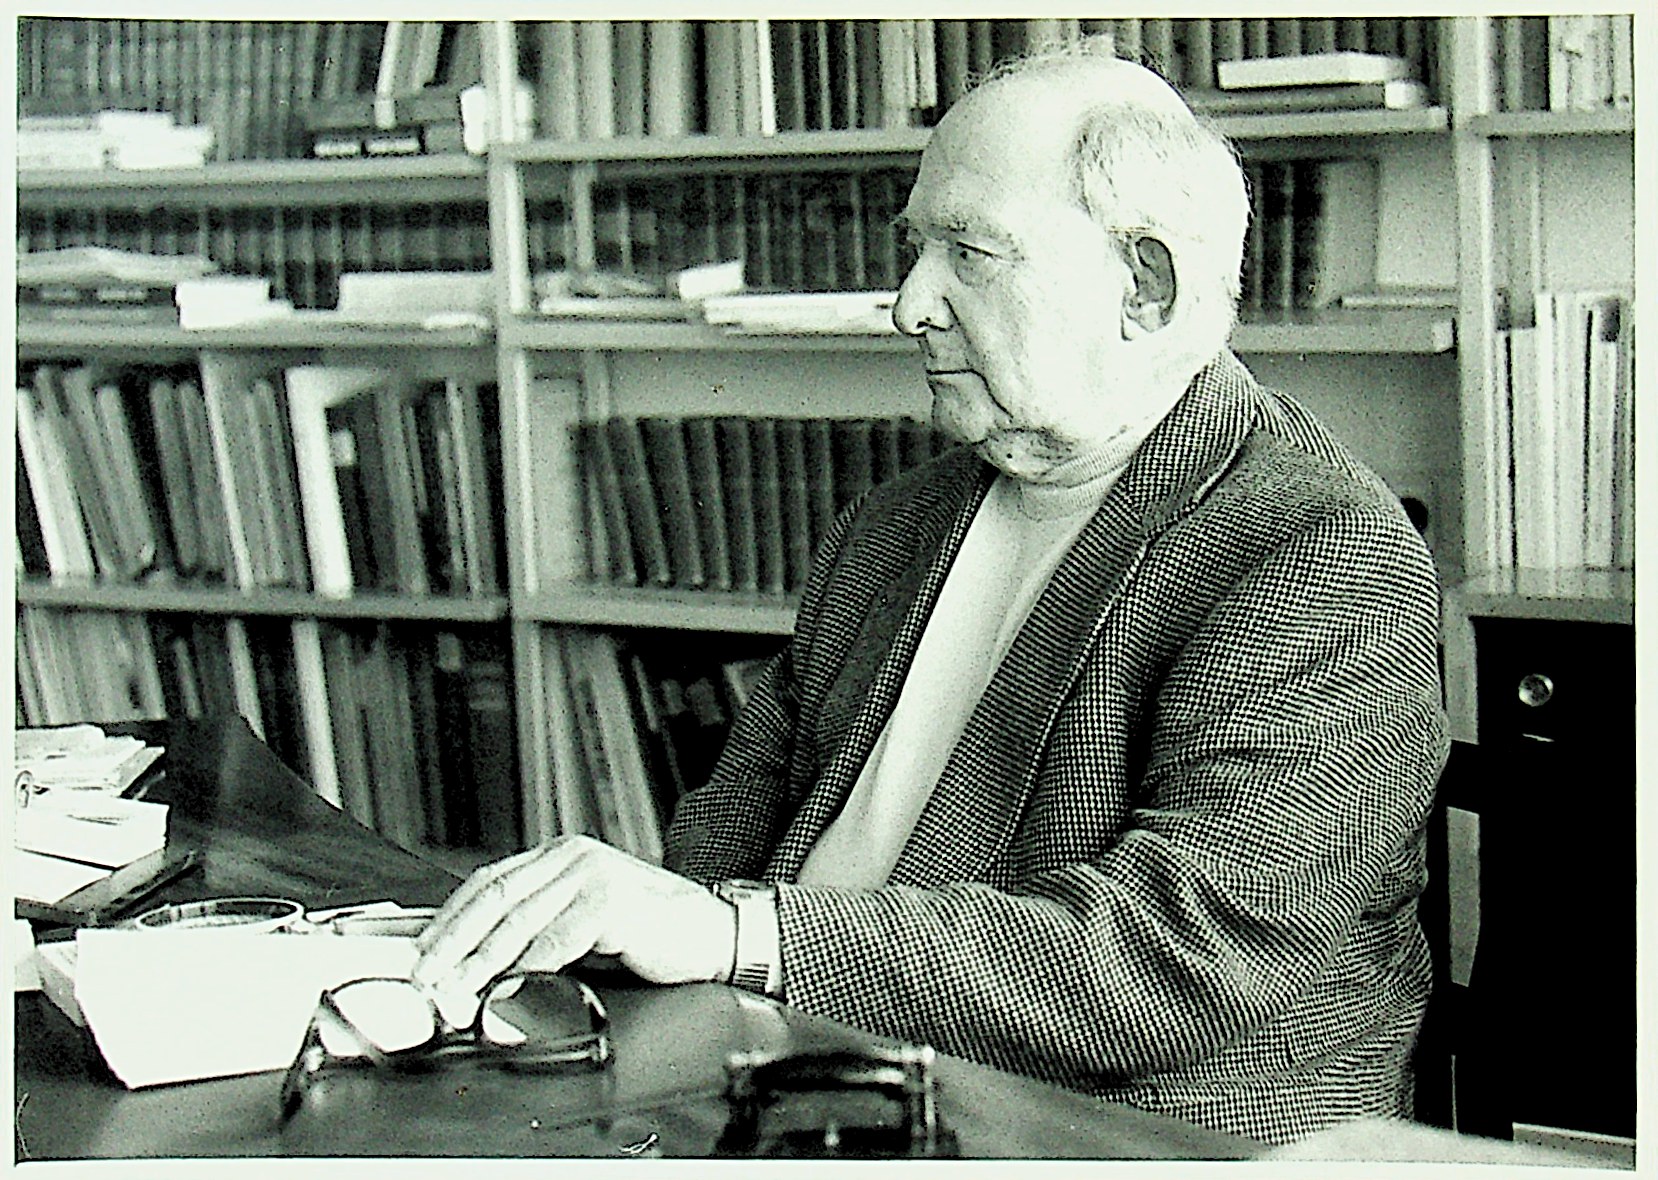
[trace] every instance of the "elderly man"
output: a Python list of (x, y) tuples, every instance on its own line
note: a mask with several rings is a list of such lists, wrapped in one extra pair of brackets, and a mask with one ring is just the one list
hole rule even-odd
[(422, 979), (472, 989), (515, 962), (553, 967), (606, 952), (651, 981), (729, 980), (852, 1024), (1217, 1128), (1283, 1142), (1348, 1118), (1409, 1114), (1409, 1055), (1429, 986), (1428, 952), (1414, 910), (1424, 871), (1420, 836), (1446, 746), (1436, 667), (1437, 590), (1431, 561), (1394, 496), (1293, 401), (1259, 386), (1227, 350), (1248, 204), (1236, 159), (1159, 78), (1137, 66), (1083, 51), (1030, 60), (993, 76), (949, 111), (927, 145), (902, 221), (914, 258), (895, 307), (896, 325), (920, 344), (939, 424), (965, 445), (873, 491), (839, 522), (818, 555), (792, 639), (761, 681), (709, 783), (684, 799), (669, 836), (671, 873), (584, 838), (568, 838), (486, 868), (458, 890), (423, 940)]

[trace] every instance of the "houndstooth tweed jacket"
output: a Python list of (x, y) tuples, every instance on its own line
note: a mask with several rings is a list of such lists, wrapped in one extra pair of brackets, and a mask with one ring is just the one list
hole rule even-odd
[(1060, 565), (979, 702), (885, 887), (858, 891), (790, 885), (806, 854), (844, 801), (894, 704), (934, 599), (994, 472), (965, 447), (876, 489), (842, 519), (819, 553), (791, 641), (760, 681), (708, 785), (685, 796), (668, 837), (668, 863), (696, 880), (759, 876), (777, 881), (787, 1001), (801, 1008), (1100, 1096), (1277, 1143), (1361, 1115), (1409, 1115), (1409, 1056), (1429, 988), (1429, 956), (1415, 910), (1424, 877), (1422, 830), (1447, 747), (1437, 667), (1438, 591), (1431, 559), (1394, 496), (1296, 403), (1260, 385), (1226, 352), (1207, 367), (1148, 439)]

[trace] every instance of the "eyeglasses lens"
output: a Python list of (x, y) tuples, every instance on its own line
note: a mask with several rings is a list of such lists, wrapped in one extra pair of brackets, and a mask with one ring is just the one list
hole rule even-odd
[[(333, 991), (334, 1006), (362, 1038), (384, 1053), (395, 1053), (431, 1042), (437, 1030), (435, 1013), (430, 1002), (420, 991), (404, 981), (388, 979), (368, 979), (347, 984)], [(325, 1021), (320, 1028), (326, 1050), (337, 1056), (353, 1056), (362, 1053), (355, 1041), (331, 1023)]]
[(577, 985), (557, 975), (507, 976), (496, 983), (484, 997), (480, 1029), (483, 1041), (500, 1046), (556, 1050), (591, 1037), (594, 1032), (594, 1017)]

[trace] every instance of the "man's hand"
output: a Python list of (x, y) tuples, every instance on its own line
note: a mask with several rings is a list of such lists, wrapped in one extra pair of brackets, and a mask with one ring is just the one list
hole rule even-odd
[(735, 913), (731, 906), (693, 882), (585, 836), (571, 836), (480, 868), (452, 895), (419, 938), (420, 958), (414, 969), (414, 978), (443, 992), (477, 993), (493, 978), (510, 967), (556, 971), (592, 952), (616, 956), (637, 975), (658, 984), (726, 979), (735, 949)]

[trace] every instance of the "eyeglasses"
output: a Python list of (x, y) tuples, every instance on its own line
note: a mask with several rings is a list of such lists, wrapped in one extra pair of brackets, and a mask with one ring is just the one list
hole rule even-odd
[(367, 1067), (402, 1072), (425, 1072), (453, 1059), (520, 1072), (560, 1072), (573, 1069), (603, 1069), (613, 1057), (608, 1015), (601, 1000), (587, 984), (571, 976), (542, 972), (505, 974), (488, 985), (469, 1025), (457, 1028), (446, 1020), (432, 992), (407, 979), (374, 977), (354, 980), (323, 992), (300, 1049), (285, 1078), (282, 1090), (282, 1115), (285, 1122), (298, 1111), (312, 1085), (330, 1070)]

